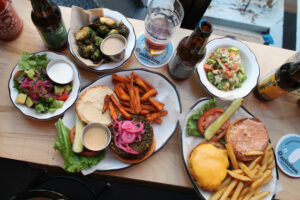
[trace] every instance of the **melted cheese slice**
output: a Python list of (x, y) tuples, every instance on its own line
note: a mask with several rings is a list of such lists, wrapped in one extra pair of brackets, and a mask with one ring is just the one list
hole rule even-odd
[(227, 169), (229, 166), (228, 155), (226, 150), (218, 149), (214, 145), (210, 144), (201, 144), (196, 147), (192, 152), (189, 159), (188, 163), (190, 172), (193, 177), (196, 181), (199, 186), (205, 189), (209, 190), (213, 190), (217, 188), (220, 183), (224, 180), (227, 174)]

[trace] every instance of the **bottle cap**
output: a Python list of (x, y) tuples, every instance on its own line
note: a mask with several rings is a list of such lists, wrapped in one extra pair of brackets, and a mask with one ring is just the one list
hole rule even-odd
[(300, 136), (296, 134), (289, 134), (284, 136), (277, 142), (275, 151), (277, 163), (281, 170), (286, 174), (292, 177), (300, 177)]
[(198, 24), (198, 27), (200, 31), (202, 36), (205, 37), (209, 37), (213, 30), (211, 23), (206, 20), (202, 19), (201, 19)]

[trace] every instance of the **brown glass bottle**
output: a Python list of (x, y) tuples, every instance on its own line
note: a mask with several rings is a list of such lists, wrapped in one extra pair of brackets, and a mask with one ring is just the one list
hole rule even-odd
[(58, 6), (47, 0), (31, 0), (32, 7), (33, 9), (31, 13), (31, 17), (33, 22), (37, 29), (45, 45), (48, 48), (52, 50), (57, 50), (61, 49), (66, 46), (67, 40), (67, 32), (64, 23), (62, 19), (60, 8)]
[(289, 62), (284, 64), (278, 69), (276, 71), (269, 74), (260, 81), (254, 91), (255, 96), (259, 99), (263, 101), (270, 101), (276, 98), (284, 95), (299, 88), (300, 88), (300, 62)]
[(206, 53), (206, 44), (210, 35), (212, 32), (212, 26), (209, 22), (204, 20), (200, 20), (200, 21), (191, 35), (182, 39), (178, 45), (175, 53), (171, 59), (169, 63), (169, 73), (173, 78), (178, 79), (183, 79), (187, 78), (191, 75), (194, 70), (196, 63), (200, 62), (204, 57)]

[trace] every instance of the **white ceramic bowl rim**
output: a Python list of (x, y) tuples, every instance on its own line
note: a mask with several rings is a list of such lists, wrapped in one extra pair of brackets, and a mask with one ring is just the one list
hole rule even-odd
[[(209, 41), (206, 46), (207, 50), (204, 58), (201, 62), (196, 65), (198, 76), (202, 84), (208, 92), (214, 96), (224, 99), (228, 100), (232, 100), (236, 98), (241, 98), (249, 95), (253, 89), (257, 84), (260, 72), (259, 63), (258, 65), (257, 59), (255, 55), (247, 45), (240, 41), (232, 38), (225, 37), (223, 38), (219, 38)], [(217, 89), (217, 87), (210, 83), (208, 79), (205, 71), (203, 65), (211, 54), (216, 49), (220, 47), (229, 47), (232, 46), (236, 47), (241, 51), (242, 62), (244, 66), (246, 75), (247, 75), (247, 79), (242, 83), (242, 88), (237, 88), (231, 91), (224, 91)]]

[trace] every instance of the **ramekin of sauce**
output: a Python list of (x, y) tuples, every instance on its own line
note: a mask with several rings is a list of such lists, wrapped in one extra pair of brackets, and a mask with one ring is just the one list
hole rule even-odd
[(118, 62), (124, 59), (125, 51), (126, 44), (127, 42), (125, 37), (119, 34), (114, 34), (105, 38), (102, 42), (100, 46), (100, 49), (102, 53), (110, 58), (114, 61), (116, 61)]
[(107, 126), (103, 125), (105, 124), (97, 123), (91, 123), (84, 127), (84, 128), (81, 135), (82, 143), (86, 149), (93, 151), (100, 151), (105, 149), (109, 144), (111, 140), (111, 133)]
[(73, 69), (70, 63), (64, 60), (60, 59), (54, 59), (49, 62), (46, 69), (46, 72), (49, 78), (53, 81), (59, 84), (66, 84), (72, 81), (73, 79)]

